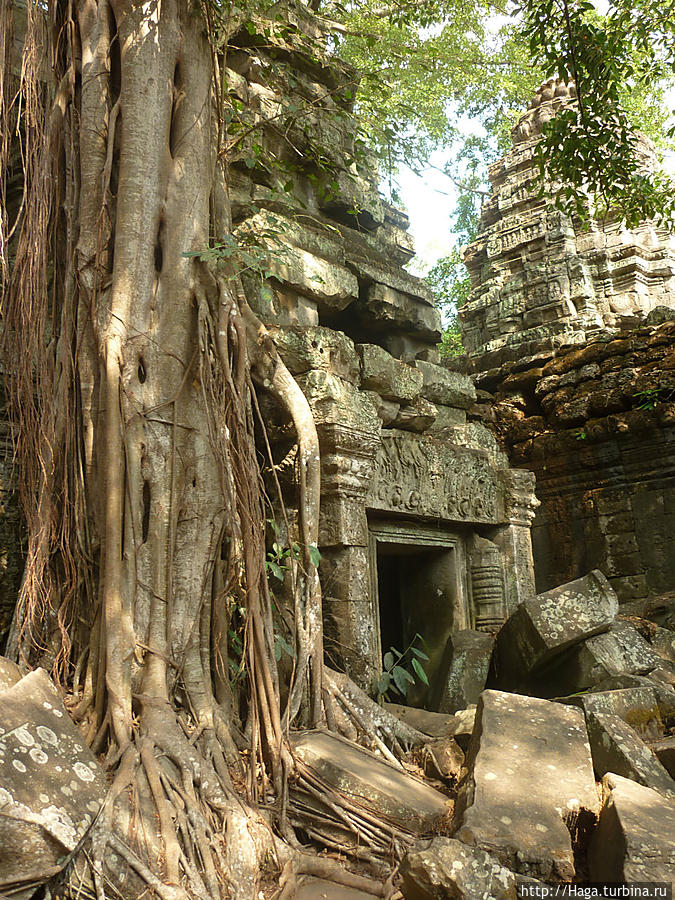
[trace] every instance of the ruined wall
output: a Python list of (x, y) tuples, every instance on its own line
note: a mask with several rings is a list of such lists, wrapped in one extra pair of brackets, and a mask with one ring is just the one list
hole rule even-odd
[(608, 577), (622, 602), (638, 601), (675, 591), (675, 312), (673, 320), (603, 336), (580, 347), (563, 348), (474, 376), (484, 413), (490, 416), (513, 465), (526, 467), (536, 474), (536, 493), (540, 503), (532, 533), (538, 591), (545, 590), (598, 568)]
[[(610, 579), (622, 602), (644, 606), (645, 599), (675, 591), (675, 430), (675, 355), (675, 238), (648, 221), (629, 231), (616, 217), (589, 221), (585, 227), (554, 208), (551, 190), (539, 192), (535, 154), (542, 127), (563, 105), (575, 102), (575, 86), (551, 80), (541, 87), (513, 131), (513, 148), (490, 171), (493, 192), (483, 208), (478, 236), (464, 254), (473, 285), (469, 301), (459, 314), (467, 356), (453, 365), (472, 375), (479, 392), (479, 407), (498, 435), (513, 465), (525, 467), (535, 474), (538, 508), (532, 530), (537, 589), (543, 591), (599, 568)], [(644, 167), (655, 166), (655, 154), (647, 139), (640, 139), (638, 151)]]
[[(510, 470), (507, 458), (483, 424), (466, 416), (476, 397), (470, 378), (438, 366), (439, 315), (426, 285), (402, 267), (413, 256), (407, 218), (379, 195), (377, 165), (355, 139), (351, 110), (356, 87), (354, 73), (322, 48), (322, 36), (311, 13), (302, 8), (293, 13), (298, 31), (272, 27), (264, 37), (246, 31), (237, 39), (240, 50), (228, 53), (226, 78), (247, 122), (258, 125), (254, 139), (238, 148), (229, 181), (235, 231), (241, 245), (253, 247), (262, 239), (268, 253), (264, 269), (247, 277), (246, 288), (252, 306), (268, 327), (284, 360), (308, 398), (317, 425), (322, 455), (322, 488), (319, 544), (327, 646), (330, 659), (367, 688), (381, 666), (383, 643), (391, 633), (400, 650), (419, 631), (431, 645), (432, 667), (439, 662), (450, 632), (459, 628), (495, 629), (512, 607), (535, 591), (529, 528), (536, 504), (531, 473)], [(294, 436), (288, 422), (262, 397), (265, 419), (286, 496), (292, 498)]]
[[(468, 303), (459, 311), (464, 344), (475, 368), (485, 370), (539, 351), (591, 340), (603, 332), (615, 330), (659, 306), (675, 307), (675, 238), (648, 221), (633, 229), (627, 229), (612, 215), (601, 221), (590, 216), (587, 227), (556, 209), (546, 184), (541, 194), (535, 152), (543, 124), (563, 105), (574, 101), (574, 86), (551, 80), (541, 87), (513, 131), (514, 148), (490, 168), (492, 194), (483, 207), (478, 237), (466, 250), (464, 260), (471, 276), (472, 290)], [(649, 169), (657, 165), (654, 150), (647, 139), (640, 139), (638, 152), (643, 165)]]

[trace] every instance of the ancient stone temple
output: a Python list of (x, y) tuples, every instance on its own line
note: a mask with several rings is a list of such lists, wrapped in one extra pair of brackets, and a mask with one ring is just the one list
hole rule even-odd
[[(320, 436), (322, 467), (320, 564), (327, 643), (332, 660), (365, 686), (380, 669), (383, 649), (404, 649), (419, 632), (432, 648), (431, 675), (451, 632), (464, 628), (494, 630), (517, 603), (535, 590), (529, 530), (535, 506), (532, 474), (512, 469), (490, 432), (469, 413), (477, 397), (471, 379), (438, 366), (439, 315), (425, 285), (402, 267), (412, 256), (406, 216), (380, 197), (376, 170), (366, 154), (359, 155), (349, 123), (354, 74), (333, 58), (308, 59), (273, 33), (263, 50), (253, 39), (237, 53), (228, 54), (230, 87), (255, 117), (274, 112), (288, 83), (312, 104), (282, 135), (271, 125), (262, 130), (264, 145), (279, 160), (279, 173), (252, 164), (245, 148), (232, 173), (233, 211), (240, 242), (264, 235), (273, 248), (265, 278), (251, 278), (248, 289), (257, 312), (268, 326), (282, 356), (310, 402)], [(272, 408), (265, 413), (280, 477), (291, 489), (293, 437), (286, 422), (275, 422)], [(306, 9), (301, 31), (320, 34)], [(322, 166), (311, 163), (321, 145)]]
[[(616, 217), (601, 222), (591, 219), (586, 230), (554, 208), (551, 196), (539, 197), (535, 182), (534, 153), (541, 126), (564, 103), (573, 102), (574, 89), (558, 82), (544, 84), (513, 131), (514, 148), (490, 170), (493, 192), (483, 211), (479, 235), (465, 254), (473, 285), (470, 301), (460, 313), (467, 356), (464, 363), (480, 392), (485, 412), (495, 426), (512, 464), (529, 468), (536, 474), (536, 494), (541, 503), (532, 528), (538, 590), (546, 590), (598, 567), (609, 579), (622, 602), (633, 602), (640, 613), (651, 599), (675, 590), (675, 530), (673, 523), (675, 488), (675, 388), (673, 350), (675, 307), (675, 239), (648, 221), (629, 231)], [(654, 155), (645, 139), (640, 145), (645, 165), (654, 165)]]
[[(585, 228), (555, 208), (549, 193), (541, 197), (534, 151), (544, 123), (553, 117), (561, 105), (574, 101), (574, 86), (551, 81), (541, 87), (513, 131), (513, 148), (489, 170), (493, 192), (482, 211), (479, 235), (466, 251), (465, 262), (472, 278), (472, 295), (461, 313), (464, 346), (478, 367), (485, 369), (543, 350), (566, 344), (584, 342), (658, 306), (675, 306), (675, 237), (647, 222), (635, 229), (627, 230), (616, 216), (602, 222), (592, 218)], [(657, 158), (647, 139), (640, 140), (640, 154), (645, 167), (654, 168)]]

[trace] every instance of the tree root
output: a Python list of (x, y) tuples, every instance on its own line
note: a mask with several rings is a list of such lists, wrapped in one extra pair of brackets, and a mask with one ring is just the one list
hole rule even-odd
[[(428, 737), (403, 722), (387, 710), (377, 704), (346, 675), (324, 666), (324, 694), (328, 695), (327, 709), (333, 702), (334, 710), (342, 710), (366, 741), (371, 741), (384, 757), (398, 766), (398, 759), (406, 751), (427, 742)], [(336, 719), (337, 728), (347, 737), (353, 737), (340, 729)]]
[(298, 884), (298, 879), (302, 876), (313, 876), (378, 897), (387, 897), (387, 885), (361, 875), (354, 874), (333, 860), (302, 853), (294, 855), (284, 866), (279, 883), (280, 890), (274, 900), (294, 900)]

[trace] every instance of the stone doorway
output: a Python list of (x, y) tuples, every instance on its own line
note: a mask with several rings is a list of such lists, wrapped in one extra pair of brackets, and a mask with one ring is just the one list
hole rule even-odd
[[(382, 655), (392, 646), (402, 652), (407, 648), (416, 634), (420, 634), (426, 643), (430, 659), (425, 668), (432, 686), (448, 638), (453, 631), (473, 627), (469, 598), (464, 534), (408, 522), (378, 522), (369, 523), (369, 562), (371, 586), (371, 607), (376, 623), (377, 647), (376, 672), (381, 671)], [(405, 702), (422, 707), (427, 701), (427, 689), (422, 685), (412, 685)]]

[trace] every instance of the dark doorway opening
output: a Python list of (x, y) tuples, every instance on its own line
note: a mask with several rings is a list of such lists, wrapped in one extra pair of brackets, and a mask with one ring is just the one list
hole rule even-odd
[[(384, 655), (392, 646), (402, 654), (419, 634), (424, 641), (415, 646), (423, 646), (430, 658), (424, 665), (431, 687), (448, 639), (452, 631), (467, 627), (462, 614), (462, 600), (458, 587), (456, 546), (429, 546), (376, 540), (377, 595), (381, 649)], [(415, 685), (411, 685), (405, 701), (408, 705), (424, 706), (427, 702), (430, 691), (418, 680)]]

